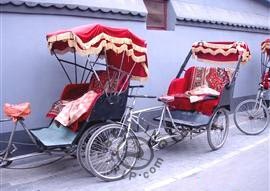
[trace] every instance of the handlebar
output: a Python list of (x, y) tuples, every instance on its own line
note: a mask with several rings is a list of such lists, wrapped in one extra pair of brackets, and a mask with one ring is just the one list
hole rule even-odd
[(0, 123), (3, 122), (7, 122), (13, 120), (11, 119), (0, 119)]
[(149, 98), (154, 99), (158, 97), (154, 96), (142, 95), (128, 95), (128, 97), (135, 98)]
[(144, 85), (129, 85), (129, 88), (144, 88)]

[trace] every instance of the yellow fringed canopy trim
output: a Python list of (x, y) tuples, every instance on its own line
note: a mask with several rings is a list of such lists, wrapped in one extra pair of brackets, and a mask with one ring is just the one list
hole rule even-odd
[[(194, 42), (192, 49), (193, 57), (197, 59), (197, 60), (206, 61), (210, 62), (209, 61), (205, 59), (198, 59), (196, 55), (196, 53), (201, 52), (205, 54), (210, 53), (208, 54), (214, 55), (221, 54), (225, 56), (227, 56), (230, 54), (235, 54), (239, 51), (243, 52), (242, 53), (242, 63), (247, 63), (251, 58), (251, 56), (249, 52), (244, 48), (240, 46), (245, 44), (241, 42), (236, 42), (232, 44), (228, 45), (224, 44), (216, 44), (205, 42), (196, 42), (195, 44)], [(225, 63), (233, 63), (230, 61), (226, 62), (222, 61)], [(201, 44), (205, 47), (200, 46)], [(194, 47), (194, 46), (198, 46), (199, 47)], [(228, 49), (226, 50), (223, 49)], [(213, 50), (214, 49), (216, 50)]]
[[(75, 34), (71, 32), (65, 32), (67, 33), (63, 33), (56, 35), (52, 36), (47, 39), (49, 48), (51, 50), (54, 42), (59, 41), (63, 41), (68, 43), (69, 48), (75, 48), (76, 51), (83, 56), (85, 56), (91, 54), (99, 54), (105, 47), (105, 50), (112, 50), (118, 54), (123, 52), (124, 51), (125, 51), (127, 56), (132, 57), (132, 59), (136, 62), (146, 62), (146, 57), (144, 56), (137, 56), (134, 54), (134, 50), (142, 53), (146, 53), (147, 48), (139, 46), (133, 43), (131, 39), (127, 38), (123, 38), (113, 37), (104, 33), (102, 33), (98, 35), (89, 41), (85, 43)], [(93, 47), (93, 45), (100, 41), (101, 40), (102, 40), (100, 43), (98, 47)], [(128, 45), (132, 45), (132, 49), (128, 49)], [(116, 44), (122, 44), (121, 46), (117, 46)], [(70, 51), (70, 49), (67, 50)]]

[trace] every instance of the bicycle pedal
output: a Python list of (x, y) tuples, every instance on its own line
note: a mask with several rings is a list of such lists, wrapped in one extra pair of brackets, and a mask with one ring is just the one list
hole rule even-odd
[(18, 149), (15, 144), (12, 144), (12, 148), (13, 147), (11, 151), (10, 150), (10, 154), (14, 153), (17, 149), (18, 151)]

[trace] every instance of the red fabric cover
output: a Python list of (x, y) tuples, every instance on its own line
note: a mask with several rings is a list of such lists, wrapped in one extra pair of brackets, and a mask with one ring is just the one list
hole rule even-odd
[(45, 115), (50, 118), (55, 118), (64, 106), (65, 102), (69, 101), (70, 100), (74, 100), (80, 97), (85, 94), (88, 90), (89, 88), (89, 84), (87, 83), (83, 83), (85, 84), (68, 84), (65, 86), (60, 98), (60, 100), (56, 101), (52, 106), (48, 113)]
[(94, 107), (97, 101), (102, 95), (101, 93), (97, 94), (96, 95), (96, 96), (92, 102), (86, 113), (83, 115), (69, 127), (71, 130), (75, 132), (78, 131), (81, 123), (87, 120), (88, 116), (91, 114), (92, 110)]
[(106, 64), (113, 65), (119, 68), (119, 64), (122, 58), (122, 52), (125, 51), (123, 70), (129, 73), (135, 63), (137, 63), (131, 75), (137, 78), (145, 78), (148, 76), (147, 65), (146, 42), (131, 32), (127, 29), (123, 28), (117, 28), (109, 27), (98, 24), (95, 25), (86, 25), (73, 28), (69, 29), (61, 30), (51, 33), (47, 34), (47, 39), (50, 50), (59, 53), (65, 53), (69, 51), (75, 51), (83, 56), (91, 54), (97, 55), (105, 50), (107, 55), (108, 63)]
[[(89, 88), (89, 90), (93, 90), (97, 92), (98, 93), (95, 99), (92, 103), (91, 106), (86, 113), (79, 118), (79, 120), (72, 124), (70, 128), (73, 131), (77, 132), (80, 126), (80, 123), (85, 121), (91, 113), (94, 106), (95, 106), (96, 102), (99, 98), (99, 97), (103, 95), (104, 85), (102, 88), (100, 85), (97, 80), (95, 76), (93, 75), (91, 78)], [(118, 83), (118, 80), (117, 82), (118, 72), (109, 70), (109, 73), (111, 82), (109, 83), (114, 85), (111, 90), (108, 90), (108, 92), (115, 92), (115, 88), (117, 93), (119, 91), (120, 91), (124, 83), (124, 88), (121, 90), (123, 91), (127, 89), (128, 88), (129, 80), (126, 81), (126, 76), (121, 76), (120, 79), (121, 79)], [(105, 85), (108, 80), (108, 72), (106, 71), (97, 71), (97, 73), (100, 79), (102, 84)]]
[[(83, 115), (75, 122), (69, 127), (72, 131), (76, 132), (79, 128), (80, 127), (80, 123), (85, 121), (91, 113), (92, 110), (95, 105), (95, 104), (99, 97), (103, 95), (103, 91), (109, 79), (108, 74), (110, 75), (110, 80), (111, 80), (110, 84), (114, 84), (106, 91), (111, 92), (117, 92), (121, 90), (122, 88), (122, 92), (128, 88), (129, 80), (126, 80), (127, 76), (126, 75), (122, 75), (121, 74), (119, 82), (117, 79), (118, 79), (118, 72), (110, 70), (109, 73), (106, 71), (97, 71), (97, 75), (99, 76), (101, 83), (101, 84), (98, 82), (97, 78), (93, 75), (91, 78), (90, 83), (78, 84), (70, 84), (66, 85), (63, 91), (61, 96), (61, 100), (55, 102), (50, 110), (47, 114), (47, 117), (51, 118), (55, 118), (64, 106), (65, 102), (64, 101), (77, 99), (82, 96), (88, 91), (90, 90), (94, 90), (97, 94), (91, 105), (86, 113)], [(103, 86), (101, 86), (102, 83)]]
[(215, 62), (219, 63), (222, 62), (229, 63), (233, 63), (238, 61), (241, 55), (242, 55), (242, 59), (241, 61), (242, 63), (246, 63), (251, 57), (251, 53), (250, 53), (248, 45), (244, 42), (195, 42), (192, 47), (192, 52), (194, 57), (199, 60), (209, 62)]
[(270, 56), (270, 39), (266, 39), (265, 41), (261, 43), (261, 48), (262, 52), (268, 54), (266, 55)]
[[(177, 78), (172, 81), (169, 87), (168, 91), (168, 95), (175, 97), (175, 100), (169, 104), (171, 109), (178, 109), (188, 111), (196, 111), (201, 112), (206, 115), (211, 115), (215, 108), (219, 102), (219, 98), (215, 99), (209, 99), (193, 103), (191, 103), (188, 97), (184, 93), (189, 90), (191, 90), (202, 85), (207, 85), (207, 86), (220, 92), (222, 92), (224, 87), (230, 80), (229, 76), (225, 74), (224, 70), (221, 68), (208, 68), (194, 67), (190, 67), (185, 73), (184, 78)], [(200, 75), (202, 71), (203, 75)], [(203, 81), (198, 80), (199, 79)]]

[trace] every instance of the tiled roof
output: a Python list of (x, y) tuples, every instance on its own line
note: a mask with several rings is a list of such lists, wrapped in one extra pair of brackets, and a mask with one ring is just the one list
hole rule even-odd
[(96, 12), (109, 13), (125, 15), (137, 16), (142, 17), (146, 17), (147, 13), (146, 9), (144, 6), (143, 2), (140, 0), (101, 0), (103, 1), (97, 0), (0, 0), (0, 6), (3, 5), (11, 5), (16, 7), (25, 6), (29, 8), (31, 8), (40, 7), (45, 9), (48, 8), (52, 8), (72, 10), (87, 11)]
[(195, 22), (203, 24), (212, 25), (221, 25), (231, 27), (246, 28), (266, 30), (270, 30), (269, 18), (265, 16), (251, 13), (234, 11), (220, 8), (216, 7), (196, 4), (183, 2), (172, 0), (173, 7), (176, 13), (176, 18), (178, 22)]

